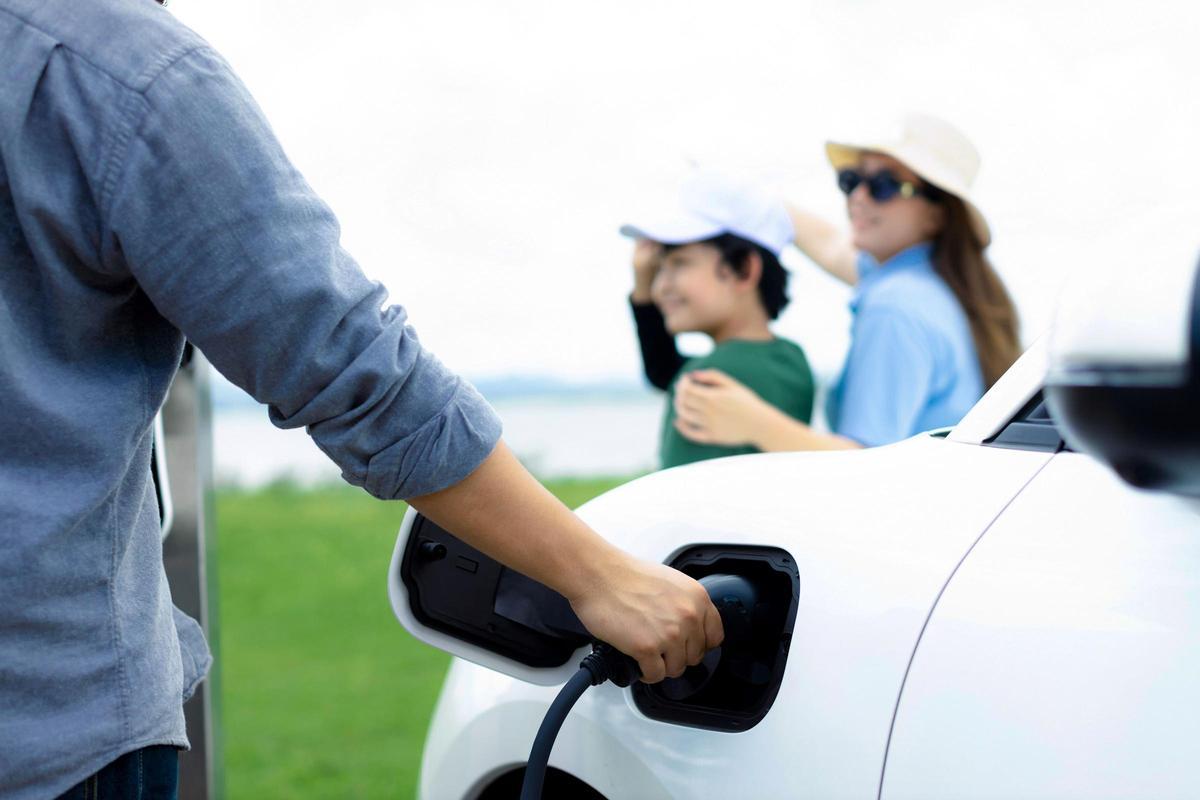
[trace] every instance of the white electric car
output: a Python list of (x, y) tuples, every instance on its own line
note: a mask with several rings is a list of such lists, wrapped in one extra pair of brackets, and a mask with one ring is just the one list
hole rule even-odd
[[(1073, 314), (1063, 312), (1053, 332), (1033, 346), (956, 427), (868, 451), (755, 455), (710, 461), (649, 475), (596, 498), (579, 511), (591, 525), (637, 556), (669, 563), (697, 577), (730, 572), (750, 579), (758, 591), (749, 640), (675, 680), (626, 688), (605, 684), (587, 691), (568, 716), (552, 752), (544, 796), (562, 798), (1136, 798), (1200, 798), (1200, 382), (1200, 276), (1191, 268), (1158, 274), (1135, 292), (1109, 292)], [(420, 791), (425, 800), (515, 798), (536, 730), (561, 685), (574, 673), (589, 644), (561, 598), (488, 559), (414, 513), (402, 527), (388, 579), (396, 616), (413, 635), (456, 655), (438, 703), (424, 753)]]

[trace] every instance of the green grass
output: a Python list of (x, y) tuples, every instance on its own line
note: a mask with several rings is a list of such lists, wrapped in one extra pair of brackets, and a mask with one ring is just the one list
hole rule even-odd
[[(306, 490), (282, 483), (258, 491), (222, 490), (217, 496), (221, 703), (226, 792), (229, 798), (408, 798), (415, 794), (424, 736), (449, 658), (409, 636), (393, 618), (386, 592), (386, 573), (405, 505), (382, 502), (346, 485)], [(547, 486), (572, 508), (623, 481), (598, 479), (554, 482)]]

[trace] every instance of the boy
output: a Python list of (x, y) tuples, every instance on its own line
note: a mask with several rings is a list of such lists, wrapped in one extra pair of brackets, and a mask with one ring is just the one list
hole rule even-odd
[[(637, 240), (634, 253), (635, 287), (631, 299), (646, 375), (652, 384), (668, 392), (660, 443), (660, 462), (663, 469), (705, 459), (756, 452), (752, 446), (733, 447), (691, 442), (676, 426), (674, 387), (680, 375), (704, 369), (718, 369), (739, 381), (766, 401), (799, 420), (811, 420), (815, 382), (803, 351), (796, 343), (775, 336), (768, 327), (788, 303), (786, 273), (777, 256), (794, 234), (784, 205), (762, 192), (712, 172), (697, 170), (683, 184), (678, 204), (657, 219), (623, 226), (620, 232)], [(712, 338), (715, 347), (708, 355), (686, 359), (676, 350), (674, 335), (685, 332), (701, 332)]]

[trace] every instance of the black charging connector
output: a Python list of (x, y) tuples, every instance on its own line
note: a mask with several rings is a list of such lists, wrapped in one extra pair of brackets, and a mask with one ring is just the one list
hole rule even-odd
[(595, 642), (591, 653), (581, 661), (580, 667), (591, 670), (598, 678), (591, 685), (598, 685), (607, 680), (624, 689), (642, 676), (637, 661), (604, 642)]
[[(635, 660), (605, 642), (594, 642), (590, 653), (580, 662), (580, 668), (555, 698), (537, 733), (525, 771), (520, 800), (540, 800), (550, 752), (567, 714), (588, 687), (610, 680), (623, 689), (642, 676)], [(720, 614), (726, 637), (725, 643), (736, 651), (750, 635), (750, 616), (756, 604), (756, 591), (751, 583), (741, 576), (713, 574), (700, 580)], [(720, 647), (710, 653), (718, 661), (722, 656)]]

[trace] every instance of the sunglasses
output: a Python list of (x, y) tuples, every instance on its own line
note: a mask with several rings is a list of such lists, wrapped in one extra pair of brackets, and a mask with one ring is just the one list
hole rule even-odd
[(853, 168), (841, 169), (837, 174), (837, 182), (841, 191), (848, 196), (860, 185), (865, 183), (870, 197), (877, 202), (887, 202), (898, 196), (906, 198), (920, 196), (935, 202), (940, 196), (940, 191), (933, 187), (900, 180), (891, 170), (883, 169), (868, 176)]

